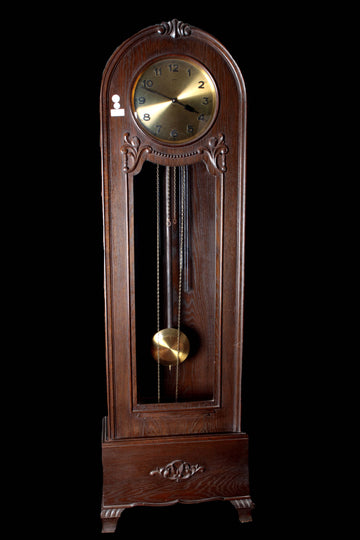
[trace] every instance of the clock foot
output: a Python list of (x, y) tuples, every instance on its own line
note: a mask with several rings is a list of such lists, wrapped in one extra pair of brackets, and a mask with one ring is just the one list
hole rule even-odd
[(102, 520), (102, 533), (114, 533), (116, 529), (118, 518), (112, 519), (107, 518)]
[(108, 508), (104, 507), (101, 512), (102, 528), (102, 533), (114, 533), (116, 529), (118, 520), (120, 518), (121, 514), (125, 508), (118, 508), (120, 507), (112, 508)]
[(252, 521), (252, 517), (251, 512), (254, 507), (254, 505), (251, 499), (252, 498), (247, 497), (245, 498), (235, 499), (230, 501), (232, 504), (236, 509), (238, 513), (239, 520), (241, 523), (250, 522)]

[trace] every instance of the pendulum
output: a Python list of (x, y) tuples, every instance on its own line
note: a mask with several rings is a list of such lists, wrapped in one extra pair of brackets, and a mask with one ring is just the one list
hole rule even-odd
[[(178, 372), (179, 364), (183, 362), (188, 357), (190, 350), (190, 344), (188, 338), (180, 329), (181, 321), (181, 306), (183, 274), (184, 218), (185, 188), (185, 174), (184, 167), (181, 167), (182, 177), (180, 204), (179, 258), (178, 289), (178, 303), (177, 328), (169, 327), (160, 329), (160, 216), (160, 191), (159, 166), (157, 165), (156, 187), (157, 191), (157, 269), (157, 330), (152, 339), (151, 354), (158, 364), (158, 378), (159, 376), (159, 365), (168, 366), (171, 371), (172, 366), (176, 366), (176, 401), (178, 392)], [(167, 244), (165, 253), (167, 288), (168, 293), (167, 298), (168, 326), (171, 326), (171, 300), (169, 292), (171, 285), (171, 250)], [(166, 167), (166, 222), (168, 229), (171, 225), (170, 208), (170, 182), (169, 173), (170, 167)], [(176, 171), (174, 167), (174, 184), (176, 177)], [(176, 222), (175, 209), (173, 222)], [(175, 198), (175, 186), (174, 188), (174, 200)]]
[[(152, 346), (151, 351), (154, 359), (162, 365), (171, 367), (183, 362), (188, 356), (190, 349), (189, 341), (186, 335), (180, 330), (181, 314), (182, 281), (183, 261), (184, 225), (185, 174), (183, 170), (180, 209), (180, 235), (179, 258), (178, 310), (178, 324), (177, 328), (170, 328), (160, 329), (160, 203), (159, 168), (157, 165), (157, 331), (152, 339)], [(169, 167), (167, 167), (166, 190), (166, 196), (167, 200), (166, 209), (166, 221), (168, 227), (171, 223), (169, 204), (170, 197), (168, 188), (169, 182)], [(165, 259), (167, 263), (167, 267), (166, 272), (168, 281), (170, 280), (169, 275), (171, 264), (171, 257), (169, 260), (170, 250), (168, 247)], [(170, 300), (168, 296), (167, 300), (168, 308), (168, 312), (171, 311)], [(168, 321), (171, 319), (168, 314)]]
[(190, 349), (189, 341), (186, 335), (180, 331), (179, 342), (178, 341), (178, 328), (165, 328), (155, 334), (152, 339), (152, 354), (155, 360), (158, 361), (158, 357), (161, 365), (167, 366), (171, 369), (172, 366), (177, 364), (178, 358), (181, 364), (188, 356)]

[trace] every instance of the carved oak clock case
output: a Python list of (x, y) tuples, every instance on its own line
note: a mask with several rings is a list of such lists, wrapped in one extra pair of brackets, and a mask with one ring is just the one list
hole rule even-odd
[(108, 414), (103, 423), (103, 499), (101, 513), (104, 533), (114, 531), (123, 509), (139, 505), (158, 506), (219, 500), (229, 500), (238, 510), (240, 521), (250, 521), (253, 504), (250, 497), (248, 474), (248, 437), (241, 429), (241, 387), (243, 331), (246, 110), (245, 86), (239, 69), (230, 55), (214, 37), (195, 27), (174, 20), (146, 28), (125, 41), (111, 56), (104, 71), (101, 90), (101, 132), (105, 269), (106, 350)]

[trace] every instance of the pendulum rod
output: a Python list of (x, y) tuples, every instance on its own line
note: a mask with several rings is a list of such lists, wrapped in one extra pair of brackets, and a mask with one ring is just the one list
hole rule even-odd
[(176, 376), (175, 395), (175, 401), (178, 402), (179, 371), (179, 367), (180, 359), (179, 361), (180, 347), (181, 308), (182, 292), (182, 284), (183, 262), (184, 229), (184, 212), (185, 190), (185, 179), (186, 175), (184, 166), (180, 167), (181, 175), (181, 191), (180, 214), (180, 235), (179, 258), (179, 272), (178, 295), (178, 305), (177, 348)]
[[(159, 166), (157, 163), (156, 168), (156, 195), (157, 217), (157, 262), (156, 274), (157, 284), (157, 288), (156, 286), (157, 294), (157, 334), (160, 330), (160, 187), (159, 170)], [(160, 347), (158, 342), (157, 347), (157, 398), (159, 404), (161, 397), (160, 392)]]
[(165, 220), (166, 224), (165, 241), (165, 259), (166, 293), (166, 322), (167, 328), (172, 328), (172, 304), (173, 306), (172, 297), (172, 231), (171, 224), (172, 226), (171, 216), (171, 190), (170, 171), (170, 167), (166, 166), (165, 179)]

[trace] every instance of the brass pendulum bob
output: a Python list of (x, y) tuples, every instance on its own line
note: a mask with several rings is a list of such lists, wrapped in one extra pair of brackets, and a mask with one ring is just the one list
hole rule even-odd
[(177, 364), (177, 358), (179, 353), (179, 363), (182, 363), (188, 356), (190, 349), (190, 344), (186, 335), (180, 331), (179, 336), (179, 351), (178, 348), (178, 329), (174, 328), (165, 328), (156, 333), (153, 337), (151, 351), (152, 355), (155, 360), (160, 362), (161, 365), (171, 367)]
[[(184, 194), (185, 174), (183, 170), (183, 179), (181, 203), (180, 230), (179, 265), (179, 289), (178, 293), (179, 297), (178, 308), (178, 328), (171, 328), (172, 316), (172, 279), (171, 270), (172, 266), (171, 253), (171, 228), (170, 205), (170, 178), (169, 171), (170, 167), (167, 167), (165, 192), (166, 194), (166, 219), (167, 225), (165, 243), (165, 258), (166, 292), (166, 306), (168, 327), (160, 330), (159, 326), (160, 320), (159, 312), (160, 292), (159, 273), (160, 255), (159, 251), (160, 241), (160, 217), (159, 198), (160, 194), (159, 187), (159, 174), (157, 171), (157, 211), (158, 215), (157, 232), (157, 280), (157, 300), (158, 322), (158, 330), (154, 335), (152, 339), (151, 353), (154, 359), (160, 364), (164, 366), (168, 366), (171, 371), (171, 366), (177, 366), (181, 363), (188, 357), (190, 350), (190, 344), (188, 338), (180, 329), (181, 307), (183, 249), (184, 217)], [(174, 169), (174, 195), (176, 190), (175, 188), (176, 174)]]

